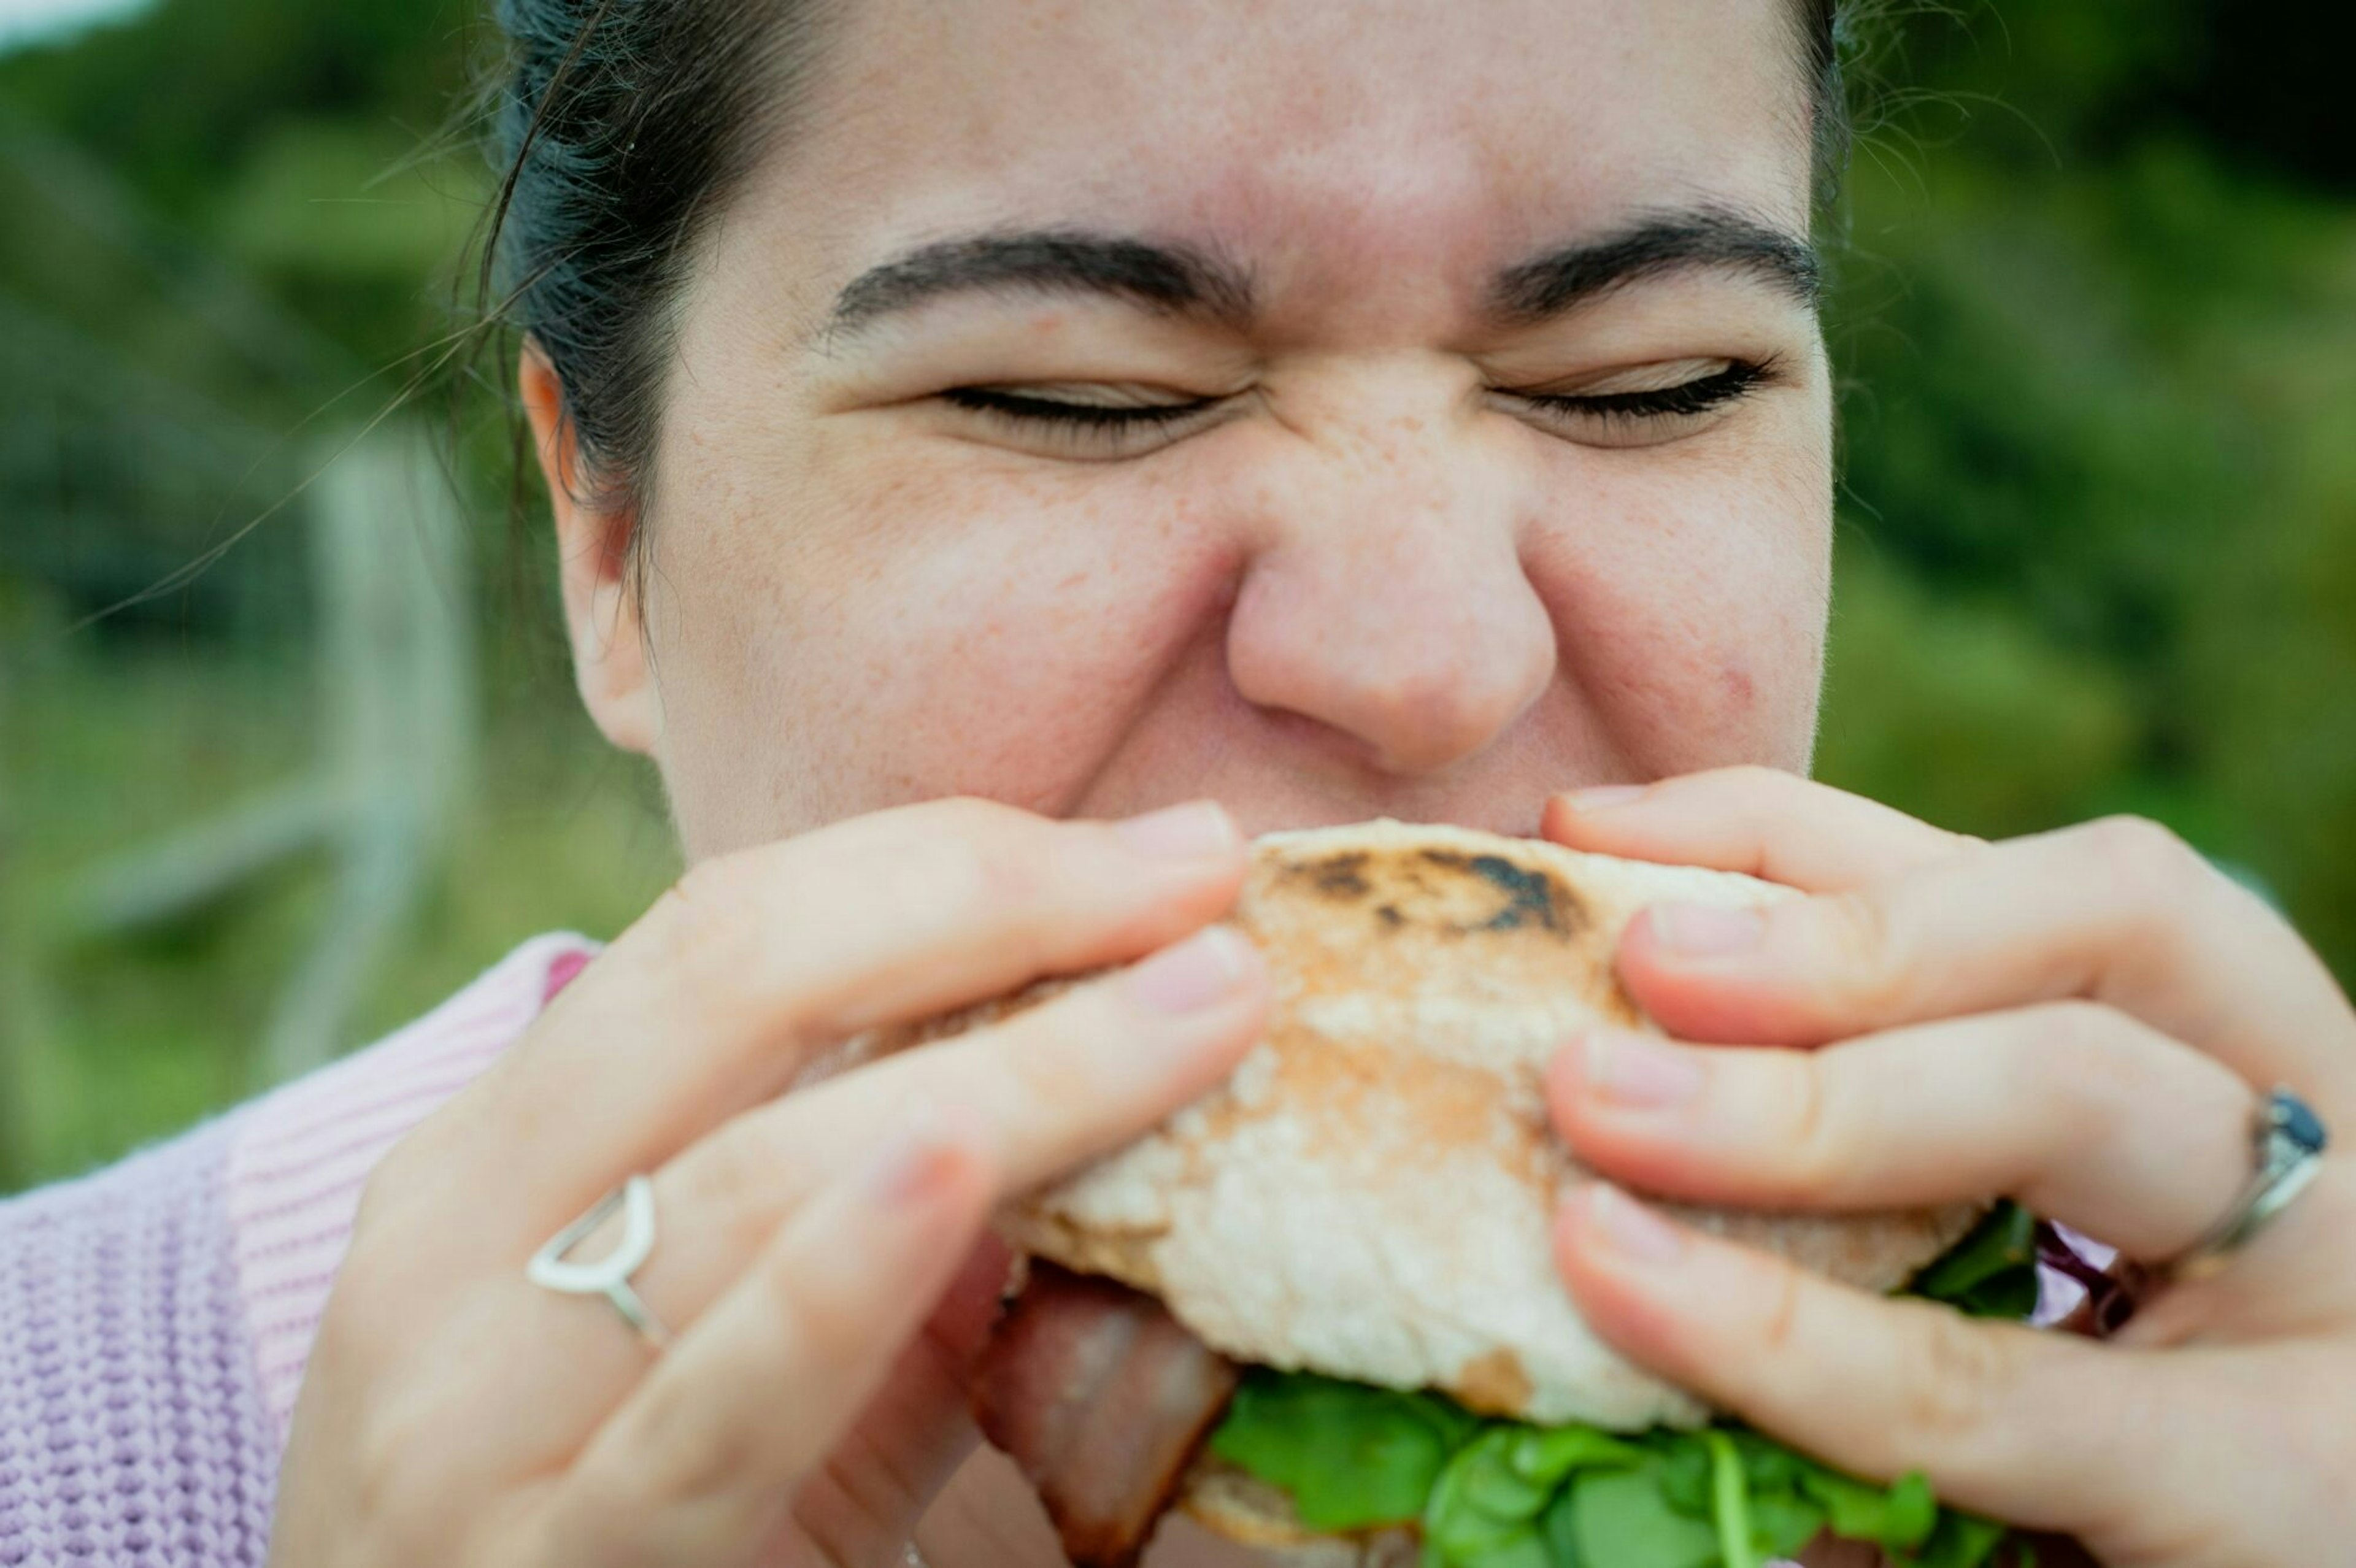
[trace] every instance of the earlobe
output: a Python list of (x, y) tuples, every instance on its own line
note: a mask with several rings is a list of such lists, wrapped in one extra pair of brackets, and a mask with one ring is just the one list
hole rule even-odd
[(590, 716), (609, 741), (624, 750), (653, 755), (659, 731), (659, 699), (652, 683), (642, 615), (628, 572), (635, 511), (595, 506), (591, 489), (581, 482), (582, 467), (574, 429), (565, 412), (561, 379), (538, 346), (527, 341), (519, 358), (519, 388), (549, 494), (558, 554), (562, 598), (578, 689)]

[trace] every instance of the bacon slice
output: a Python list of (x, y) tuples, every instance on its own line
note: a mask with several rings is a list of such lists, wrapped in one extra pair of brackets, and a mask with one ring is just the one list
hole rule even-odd
[(1036, 1488), (1072, 1562), (1081, 1568), (1126, 1568), (1135, 1562), (1160, 1515), (1168, 1508), (1189, 1459), (1228, 1404), (1240, 1371), (1182, 1328), (1154, 1298), (1105, 1279), (1074, 1274), (1033, 1259), (1028, 1282), (981, 1358), (974, 1387), (976, 1418), (987, 1437), (1012, 1458)]

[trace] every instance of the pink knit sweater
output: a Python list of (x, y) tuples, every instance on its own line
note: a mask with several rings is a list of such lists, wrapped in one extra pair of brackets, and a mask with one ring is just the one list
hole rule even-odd
[[(347, 1243), (363, 1180), (388, 1147), (492, 1061), (598, 950), (587, 938), (559, 933), (532, 938), (433, 1013), (353, 1056), (94, 1175), (0, 1202), (0, 1568), (141, 1565), (145, 1568), (253, 1568), (265, 1559), (277, 1469), (310, 1345)], [(2040, 1319), (2056, 1319), (2083, 1293), (2049, 1268)]]
[(492, 1061), (598, 949), (588, 939), (562, 933), (531, 939), (432, 1013), (359, 1053), (99, 1173), (0, 1202), (0, 1567), (254, 1568), (265, 1558), (278, 1464), (311, 1341), (347, 1242), (363, 1179), (389, 1147)]

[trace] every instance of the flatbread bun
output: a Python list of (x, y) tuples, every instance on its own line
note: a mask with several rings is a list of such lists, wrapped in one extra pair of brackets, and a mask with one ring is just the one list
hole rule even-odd
[[(1268, 958), (1275, 993), (1269, 1031), (1227, 1083), (1133, 1145), (1012, 1207), (1000, 1220), (1004, 1235), (1025, 1252), (1151, 1292), (1202, 1340), (1236, 1360), (1404, 1389), (1439, 1389), (1477, 1412), (1547, 1424), (1582, 1421), (1618, 1430), (1700, 1424), (1707, 1407), (1612, 1352), (1584, 1324), (1551, 1262), (1550, 1216), (1585, 1173), (1547, 1124), (1541, 1085), (1546, 1062), (1580, 1029), (1602, 1022), (1659, 1033), (1616, 983), (1612, 955), (1628, 920), (1655, 901), (1754, 906), (1797, 894), (1747, 876), (1578, 853), (1543, 841), (1384, 820), (1259, 837), (1234, 921)], [(1844, 1217), (1669, 1208), (1682, 1219), (1870, 1291), (1895, 1287), (1963, 1236), (1979, 1211), (1971, 1205)], [(1063, 982), (1014, 997), (1015, 1008), (1071, 982)]]

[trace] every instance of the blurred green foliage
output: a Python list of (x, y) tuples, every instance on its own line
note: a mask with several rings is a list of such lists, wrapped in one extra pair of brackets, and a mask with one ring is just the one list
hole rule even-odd
[[(2274, 6), (2137, 6), (2072, 3), (1912, 21), (1901, 68), (1934, 93), (1865, 149), (1853, 174), (1836, 339), (1845, 374), (1846, 519), (1821, 773), (1958, 828), (2001, 837), (2123, 809), (2158, 816), (2270, 891), (2346, 977), (2356, 966), (2356, 142), (2331, 117), (2319, 79), (2307, 102), (2280, 101), (2314, 66), (2294, 58), (2324, 19)], [(2254, 49), (2282, 64), (2273, 80), (2247, 66)]]
[[(1833, 344), (1845, 378), (1843, 521), (1822, 774), (1951, 827), (2002, 837), (2124, 809), (2156, 815), (2270, 891), (2345, 977), (2356, 968), (2356, 154), (2339, 118), (2330, 11), (2310, 0), (2041, 0), (2034, 5), (1893, 8), (1869, 53), (1865, 138), (1837, 219)], [(268, 1004), (327, 900), (325, 869), (309, 862), (137, 936), (71, 941), (53, 929), (75, 878), (101, 858), (261, 791), (304, 761), (318, 732), (300, 528), (272, 507), (298, 493), (323, 436), (350, 431), (453, 326), (454, 261), (487, 185), (460, 107), (484, 37), (473, 0), (166, 0), (139, 21), (0, 62), (0, 1189), (88, 1167), (248, 1093)], [(504, 433), (484, 401), (457, 428), (455, 480), (484, 525), (486, 766), (444, 868), (349, 1026), (353, 1044), (423, 1010), (529, 933), (562, 925), (611, 935), (669, 879), (674, 856), (649, 778), (600, 744), (571, 700), (541, 549), (511, 551), (500, 517)], [(70, 633), (80, 619), (200, 559), (256, 517), (253, 533), (188, 582)]]

